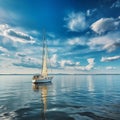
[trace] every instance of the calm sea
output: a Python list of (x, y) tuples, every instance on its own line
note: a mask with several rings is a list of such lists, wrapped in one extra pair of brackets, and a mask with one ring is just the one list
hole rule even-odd
[(54, 75), (54, 78), (52, 84), (33, 85), (31, 81), (32, 75), (1, 75), (0, 78), (0, 120), (120, 120), (120, 75)]

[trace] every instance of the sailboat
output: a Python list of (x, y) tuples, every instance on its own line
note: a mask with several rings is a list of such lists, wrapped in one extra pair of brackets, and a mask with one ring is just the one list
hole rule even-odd
[(48, 73), (48, 69), (47, 64), (48, 60), (47, 62), (48, 56), (47, 42), (45, 36), (45, 32), (43, 35), (43, 48), (42, 61), (42, 65), (41, 74), (37, 74), (33, 76), (33, 78), (32, 82), (35, 83), (47, 83), (52, 81), (53, 77), (54, 76), (49, 76)]

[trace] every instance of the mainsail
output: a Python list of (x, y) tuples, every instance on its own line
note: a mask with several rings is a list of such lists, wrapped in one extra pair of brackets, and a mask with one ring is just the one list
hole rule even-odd
[(41, 74), (44, 78), (45, 77), (48, 75), (47, 66), (47, 45), (45, 37), (45, 33), (43, 36), (43, 49), (42, 62), (42, 67)]
[(42, 59), (42, 63), (41, 74), (34, 75), (33, 77), (33, 81), (31, 82), (36, 83), (48, 83), (52, 81), (53, 77), (54, 76), (48, 76), (48, 70), (47, 65), (48, 61), (49, 63), (51, 62), (46, 60), (48, 60), (48, 52), (47, 45), (47, 41), (45, 37), (45, 33), (44, 31), (43, 38), (43, 50)]

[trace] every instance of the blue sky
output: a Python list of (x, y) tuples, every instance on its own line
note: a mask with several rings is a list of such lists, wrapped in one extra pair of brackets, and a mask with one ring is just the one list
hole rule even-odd
[(49, 48), (49, 55), (51, 63), (53, 73), (75, 73), (79, 74), (90, 73), (120, 73), (120, 11), (120, 0), (57, 0), (4, 0), (0, 0), (0, 74), (6, 73), (9, 74), (13, 73), (22, 74), (32, 74), (40, 72), (41, 64), (42, 42), (42, 31), (44, 27), (46, 30), (46, 36)]

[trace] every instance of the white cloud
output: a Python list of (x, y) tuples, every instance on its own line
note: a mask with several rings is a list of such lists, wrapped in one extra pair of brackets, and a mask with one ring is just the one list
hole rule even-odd
[(0, 33), (1, 33), (7, 29), (9, 29), (9, 26), (6, 24), (0, 24)]
[(112, 5), (111, 8), (120, 8), (120, 0), (116, 0)]
[(82, 31), (86, 29), (86, 27), (87, 27), (85, 14), (84, 14), (80, 12), (78, 13), (73, 12), (69, 14), (67, 18), (65, 18), (65, 20), (67, 23), (66, 27), (71, 31)]
[(5, 24), (1, 24), (0, 27), (0, 35), (4, 37), (9, 39), (10, 40), (14, 41), (12, 42), (26, 43), (34, 43), (35, 42), (31, 36), (25, 33), (18, 31), (14, 28), (11, 28), (9, 25)]
[(69, 69), (73, 70), (77, 70), (78, 72), (78, 70), (83, 71), (89, 71), (94, 68), (95, 62), (94, 63), (94, 58), (91, 58), (87, 59), (88, 64), (85, 66), (81, 66), (80, 62), (73, 62), (70, 60), (61, 60), (60, 63), (61, 68)]
[(116, 68), (117, 67), (108, 66), (107, 65), (106, 70), (115, 70)]
[(106, 35), (97, 37), (91, 38), (89, 42), (87, 43), (90, 48), (90, 49), (99, 51), (104, 50), (108, 51), (106, 52), (111, 52), (116, 50), (116, 49), (120, 47), (120, 32), (116, 32), (114, 33), (110, 33)]
[(120, 59), (120, 56), (114, 56), (110, 57), (103, 57), (101, 58), (101, 62), (105, 62), (114, 61)]
[(70, 60), (61, 60), (60, 63), (60, 65), (62, 68), (66, 66), (73, 66), (74, 63)]
[(93, 15), (97, 10), (98, 9), (88, 9), (86, 12), (86, 14), (88, 17)]
[(118, 17), (117, 19), (111, 18), (102, 18), (100, 19), (91, 25), (91, 29), (95, 32), (99, 34), (100, 34), (111, 31), (116, 30), (120, 28), (120, 20)]
[(78, 66), (80, 65), (80, 62), (76, 62), (75, 65)]
[(49, 52), (52, 53), (56, 53), (58, 50), (59, 49), (53, 48), (49, 48)]
[(74, 67), (78, 70), (80, 70), (87, 71), (85, 70), (89, 71), (94, 68), (95, 62), (94, 63), (94, 58), (89, 58), (88, 60), (87, 58), (88, 64), (89, 65), (83, 66), (78, 66)]
[(90, 70), (94, 67), (95, 61), (94, 63), (94, 58), (89, 58), (88, 60), (87, 58), (88, 64), (85, 68), (87, 69), (85, 70)]
[(62, 59), (63, 60), (58, 60), (58, 58), (56, 54), (53, 54), (53, 55), (50, 60), (52, 68), (53, 67), (57, 67), (60, 68), (58, 67), (62, 68), (66, 68), (70, 67), (74, 68), (74, 66), (76, 66), (80, 65), (80, 62), (78, 62), (74, 63), (72, 60), (68, 60)]
[(53, 55), (50, 59), (50, 63), (52, 67), (56, 67), (57, 65), (57, 56), (58, 55), (54, 54)]
[(85, 40), (83, 40), (83, 38), (78, 37), (74, 37), (76, 38), (68, 39), (67, 43), (70, 45), (85, 45)]
[(4, 53), (7, 53), (9, 51), (7, 49), (1, 46), (0, 47), (0, 51)]

